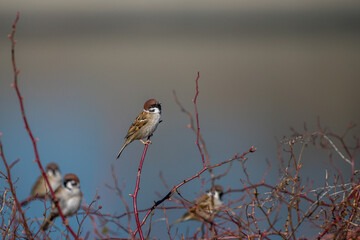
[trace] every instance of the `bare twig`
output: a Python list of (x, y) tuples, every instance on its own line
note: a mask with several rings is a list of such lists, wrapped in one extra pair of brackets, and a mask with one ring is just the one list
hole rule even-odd
[(338, 154), (341, 158), (349, 164), (352, 165), (352, 162), (342, 154), (333, 142), (327, 135), (323, 134), (323, 136), (330, 144)]
[[(91, 203), (86, 207), (86, 203), (83, 199), (83, 210), (85, 211), (85, 215), (79, 224), (78, 233), (77, 231), (77, 236), (80, 236), (81, 230), (81, 228), (84, 222), (87, 217), (88, 216), (92, 214), (90, 211), (92, 207), (93, 204), (96, 203), (98, 196), (98, 192), (96, 191), (95, 195)], [(100, 206), (99, 205), (98, 210), (102, 208), (102, 206)]]
[(25, 111), (23, 100), (24, 99), (20, 92), (18, 84), (18, 76), (20, 72), (16, 65), (15, 56), (15, 46), (17, 42), (14, 38), (16, 30), (16, 25), (19, 19), (19, 11), (12, 27), (12, 33), (8, 36), (11, 41), (11, 50), (12, 62), (14, 77), (14, 83), (10, 86), (14, 87), (19, 101), (22, 116), (25, 126), (26, 131), (27, 131), (32, 143), (34, 151), (35, 157), (35, 162), (37, 163), (40, 170), (44, 178), (52, 196), (56, 206), (58, 210), (64, 224), (75, 239), (79, 239), (78, 238), (72, 228), (68, 224), (68, 222), (64, 216), (53, 191), (43, 167), (40, 161), (37, 145), (37, 140), (34, 136), (31, 130), (26, 116)]
[(137, 228), (134, 233), (133, 237), (135, 238), (137, 231), (139, 232), (140, 239), (143, 240), (144, 240), (143, 234), (141, 228), (142, 225), (140, 223), (138, 214), (137, 201), (138, 192), (140, 189), (139, 184), (140, 186), (140, 178), (143, 164), (146, 154), (149, 144), (145, 144), (144, 150), (142, 155), (138, 170), (136, 184), (135, 190), (133, 195), (131, 195), (133, 199), (133, 205), (135, 218), (137, 226)]
[(196, 136), (197, 134), (196, 146), (197, 144), (202, 160), (204, 169), (207, 165), (208, 167), (210, 165), (209, 161), (207, 164), (205, 161), (204, 155), (202, 149), (200, 145), (199, 138), (200, 140), (200, 130), (199, 119), (197, 105), (197, 98), (199, 94), (198, 85), (198, 81), (200, 77), (200, 73), (198, 72), (195, 80), (196, 86), (196, 93), (194, 98), (193, 101), (195, 107), (195, 111), (197, 127)]
[(162, 203), (170, 198), (177, 190), (179, 188), (186, 183), (191, 181), (196, 178), (197, 178), (206, 171), (211, 168), (211, 169), (222, 166), (228, 163), (238, 159), (245, 159), (245, 156), (256, 151), (256, 147), (251, 147), (248, 151), (244, 152), (241, 156), (236, 155), (232, 158), (217, 164), (212, 165), (208, 167), (206, 167), (202, 169), (197, 173), (191, 177), (187, 179), (185, 179), (180, 183), (172, 188), (172, 190), (166, 194), (163, 198), (155, 202), (155, 204), (148, 210), (141, 223), (142, 226), (153, 210), (154, 210)]
[(0, 210), (0, 214), (3, 210), (6, 202), (6, 196), (7, 190), (6, 188), (3, 194), (2, 203), (2, 205)]
[[(15, 202), (16, 208), (14, 211), (18, 211), (20, 215), (22, 220), (22, 224), (24, 228), (26, 234), (28, 238), (33, 239), (31, 231), (29, 229), (25, 216), (24, 212), (22, 210), (20, 202), (18, 200), (13, 182), (12, 180), (10, 168), (8, 164), (7, 163), (3, 149), (3, 147), (1, 139), (1, 132), (0, 134), (0, 154), (4, 164), (7, 171), (7, 181), (9, 185), (13, 198)], [(17, 21), (16, 19), (15, 24)], [(18, 15), (17, 18), (18, 20)]]
[[(118, 180), (115, 173), (114, 167), (115, 166), (111, 165), (111, 172), (114, 182), (114, 187), (107, 186), (110, 188), (116, 190), (117, 194), (118, 192), (119, 197), (123, 203), (125, 207), (128, 219), (127, 227), (129, 235), (130, 234), (132, 234), (132, 231), (130, 226), (131, 222), (131, 218), (130, 209), (128, 204), (123, 196), (123, 191), (119, 186)], [(123, 188), (125, 187), (124, 185)]]

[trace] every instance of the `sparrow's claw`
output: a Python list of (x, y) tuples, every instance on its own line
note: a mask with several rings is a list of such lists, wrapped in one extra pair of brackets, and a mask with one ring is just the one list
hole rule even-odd
[(143, 144), (147, 145), (151, 144), (151, 141), (149, 140), (148, 139), (145, 143), (141, 138), (140, 140)]

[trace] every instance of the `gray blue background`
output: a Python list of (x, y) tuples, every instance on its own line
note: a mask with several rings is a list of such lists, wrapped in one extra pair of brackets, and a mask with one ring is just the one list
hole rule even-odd
[[(259, 150), (247, 161), (248, 171), (254, 182), (262, 178), (267, 166), (266, 158), (274, 164), (267, 180), (270, 184), (276, 182), (278, 164), (275, 138), (291, 134), (289, 126), (301, 129), (305, 121), (311, 131), (315, 131), (318, 115), (324, 125), (341, 134), (351, 121), (359, 124), (360, 51), (360, 3), (352, 1), (208, 1), (67, 1), (16, 1), (4, 0), (0, 8), (0, 130), (7, 159), (11, 162), (18, 158), (22, 159), (11, 171), (17, 179), (17, 192), (20, 199), (25, 198), (40, 172), (34, 162), (33, 150), (23, 124), (15, 92), (10, 86), (13, 80), (10, 58), (10, 42), (7, 37), (17, 11), (21, 14), (16, 35), (18, 42), (16, 49), (17, 64), (21, 71), (19, 78), (20, 89), (25, 98), (26, 111), (34, 135), (39, 138), (38, 146), (42, 163), (57, 162), (63, 174), (71, 171), (79, 176), (86, 203), (90, 203), (97, 190), (101, 197), (98, 204), (103, 206), (102, 212), (121, 214), (126, 210), (115, 192), (106, 188), (105, 184), (113, 184), (110, 167), (113, 163), (120, 185), (125, 184), (124, 195), (132, 208), (129, 193), (133, 193), (137, 169), (143, 148), (141, 143), (135, 142), (128, 146), (119, 160), (114, 160), (129, 126), (148, 98), (156, 98), (163, 103), (163, 122), (155, 133), (144, 164), (139, 199), (139, 209), (147, 208), (167, 192), (159, 177), (160, 170), (170, 186), (177, 184), (185, 178), (193, 175), (203, 166), (195, 143), (196, 137), (186, 126), (188, 119), (179, 109), (173, 98), (172, 90), (176, 90), (179, 98), (188, 110), (193, 110), (196, 71), (200, 71), (200, 94), (198, 100), (201, 130), (208, 147), (212, 163), (218, 163), (255, 145)], [(303, 175), (315, 180), (315, 184), (322, 185), (326, 169), (331, 169), (326, 152), (307, 148), (303, 160)], [(217, 183), (234, 188), (241, 188), (240, 179), (244, 179), (239, 162), (235, 163), (228, 175)], [(157, 211), (153, 218), (152, 236), (167, 238), (162, 211)], [(197, 198), (201, 182), (196, 180), (181, 188), (181, 192), (189, 199)], [(33, 202), (25, 214), (29, 217), (41, 218), (43, 204)], [(167, 211), (170, 223), (181, 216), (182, 210)], [(346, 173), (351, 169), (336, 155), (335, 164)], [(178, 226), (184, 232), (187, 227), (194, 231), (194, 225), (184, 223)], [(85, 232), (92, 224), (87, 219)], [(359, 132), (358, 127), (347, 139)], [(71, 224), (76, 228), (76, 222), (72, 219)], [(225, 171), (224, 166), (215, 173)]]

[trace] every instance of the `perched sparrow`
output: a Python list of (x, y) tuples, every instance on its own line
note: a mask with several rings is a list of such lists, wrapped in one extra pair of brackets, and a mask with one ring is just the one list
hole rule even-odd
[[(37, 180), (35, 184), (33, 186), (30, 195), (26, 200), (22, 202), (22, 206), (33, 200), (37, 198), (46, 198), (50, 193), (50, 191), (44, 178), (43, 175), (40, 175)], [(46, 175), (53, 190), (54, 191), (60, 186), (61, 182), (61, 174), (58, 165), (55, 163), (51, 163), (46, 166)]]
[(186, 213), (180, 218), (170, 225), (170, 228), (174, 225), (178, 223), (191, 220), (202, 221), (206, 220), (211, 222), (211, 218), (216, 211), (222, 206), (222, 202), (221, 199), (223, 194), (223, 190), (222, 186), (216, 185), (212, 188), (212, 190), (202, 196), (199, 200), (195, 202), (194, 206), (189, 209), (187, 213)]
[(150, 99), (144, 103), (144, 108), (132, 124), (128, 131), (127, 135), (125, 137), (125, 142), (123, 146), (118, 154), (117, 158), (119, 158), (121, 154), (125, 147), (135, 140), (140, 140), (143, 144), (147, 144), (151, 141), (144, 142), (142, 139), (151, 137), (153, 133), (156, 129), (160, 121), (161, 113), (161, 106), (159, 102), (155, 99)]
[[(62, 212), (65, 217), (74, 215), (80, 208), (83, 194), (80, 189), (80, 182), (78, 177), (74, 174), (66, 174), (63, 181), (63, 185), (59, 186), (55, 192), (55, 196), (58, 201), (58, 203)], [(54, 219), (59, 216), (58, 209), (53, 201), (50, 214), (47, 219), (43, 223), (41, 227), (43, 231), (47, 230), (49, 226)]]

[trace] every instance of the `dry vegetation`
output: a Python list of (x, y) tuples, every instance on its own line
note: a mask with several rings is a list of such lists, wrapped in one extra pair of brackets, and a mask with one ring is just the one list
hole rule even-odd
[[(89, 205), (84, 203), (77, 216), (79, 225), (70, 226), (67, 219), (61, 214), (63, 227), (52, 227), (50, 236), (61, 236), (61, 239), (122, 239), (117, 236), (119, 232), (131, 239), (139, 238), (144, 239), (149, 238), (151, 231), (151, 216), (155, 210), (163, 213), (168, 231), (168, 238), (174, 239), (301, 239), (358, 239), (360, 235), (359, 207), (360, 189), (358, 172), (355, 168), (355, 161), (360, 149), (360, 138), (354, 137), (347, 141), (355, 124), (350, 124), (342, 135), (335, 134), (331, 130), (323, 128), (319, 122), (316, 131), (310, 131), (305, 125), (302, 132), (291, 129), (292, 135), (278, 142), (279, 177), (277, 184), (269, 184), (264, 180), (272, 167), (270, 163), (260, 182), (254, 182), (246, 167), (247, 161), (256, 152), (256, 148), (245, 149), (244, 153), (235, 155), (231, 158), (218, 163), (211, 163), (205, 142), (200, 132), (199, 119), (196, 102), (198, 95), (198, 83), (200, 75), (198, 74), (195, 80), (196, 87), (195, 96), (193, 101), (195, 109), (194, 114), (184, 108), (174, 92), (174, 97), (181, 111), (189, 116), (188, 128), (193, 131), (200, 154), (199, 160), (203, 166), (194, 176), (186, 177), (176, 186), (169, 186), (163, 176), (159, 176), (168, 190), (167, 194), (154, 201), (154, 205), (146, 209), (137, 210), (137, 194), (141, 184), (140, 180), (142, 164), (146, 158), (146, 150), (150, 146), (146, 145), (141, 159), (134, 193), (132, 207), (123, 196), (123, 188), (119, 184), (116, 174), (112, 167), (113, 185), (107, 187), (113, 190), (115, 196), (119, 197), (127, 210), (120, 215), (102, 214), (101, 207), (97, 205), (97, 194)], [(223, 206), (208, 219), (202, 219), (203, 225), (202, 229), (193, 229), (188, 233), (179, 232), (177, 228), (171, 228), (166, 213), (174, 209), (189, 209), (195, 205), (180, 194), (181, 186), (188, 184), (205, 172), (209, 173), (210, 179), (202, 178), (202, 186), (220, 184), (222, 179), (234, 164), (240, 164), (243, 170), (238, 190), (225, 187)], [(50, 239), (49, 233), (41, 230), (38, 221), (26, 216), (26, 210), (22, 207), (16, 194), (17, 182), (10, 172), (19, 159), (11, 163), (6, 158), (5, 148), (0, 139), (0, 150), (3, 166), (0, 172), (2, 181), (0, 207), (1, 234), (3, 239)], [(327, 151), (329, 160), (333, 173), (328, 173), (321, 183), (315, 184), (323, 186), (314, 188), (312, 180), (306, 180), (302, 178), (303, 157), (308, 145), (312, 145), (319, 151)], [(37, 147), (37, 141), (30, 129), (25, 112), (23, 101), (18, 85), (18, 76), (20, 72), (17, 68), (15, 60), (15, 49), (16, 41), (14, 37), (19, 16), (18, 14), (10, 35), (14, 78), (12, 86), (17, 94), (24, 123), (34, 148), (35, 161), (44, 177), (46, 178)], [(351, 173), (344, 174), (331, 162), (335, 155), (351, 168)], [(317, 230), (317, 234), (304, 237), (304, 232), (299, 233), (299, 229), (305, 225)], [(224, 172), (218, 175), (214, 174), (213, 169), (223, 165), (227, 166)], [(91, 231), (83, 232), (84, 223), (92, 226)], [(138, 212), (145, 213), (143, 219), (139, 219)], [(137, 228), (130, 228), (135, 221)], [(54, 202), (54, 188), (51, 193)], [(46, 212), (46, 204), (43, 211)]]

